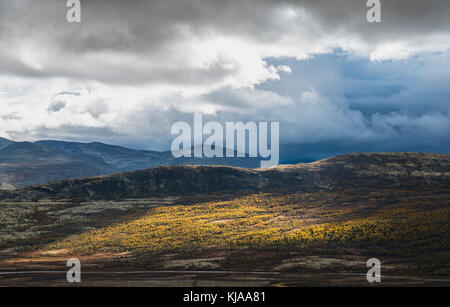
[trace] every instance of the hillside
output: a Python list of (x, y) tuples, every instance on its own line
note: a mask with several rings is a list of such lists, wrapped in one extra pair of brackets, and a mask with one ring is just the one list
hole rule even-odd
[(219, 192), (239, 192), (254, 191), (291, 190), (308, 191), (320, 189), (331, 189), (339, 187), (354, 187), (360, 189), (368, 187), (385, 188), (400, 187), (413, 189), (423, 185), (439, 187), (447, 187), (450, 183), (450, 155), (411, 153), (356, 153), (325, 159), (317, 162), (291, 165), (281, 165), (277, 167), (266, 169), (249, 169), (221, 166), (166, 166), (131, 172), (95, 177), (75, 179), (32, 186), (8, 193), (0, 194), (1, 199), (25, 200), (30, 199), (113, 199), (136, 198), (164, 195), (195, 194)]
[(0, 149), (9, 144), (10, 142), (11, 144), (11, 141), (7, 139), (3, 138), (0, 137)]
[[(383, 266), (383, 285), (448, 285), (448, 279), (450, 198), (450, 155), (410, 153), (354, 153), (305, 164), (283, 165), (269, 169), (250, 169), (220, 166), (168, 166), (110, 175), (60, 181), (2, 193), (0, 216), (0, 267), (2, 271), (65, 270), (67, 258), (77, 257), (83, 262), (84, 285), (169, 285), (226, 285), (231, 286), (260, 285), (368, 285), (365, 276), (367, 259), (374, 257), (381, 259)], [(64, 285), (65, 278), (56, 274), (49, 275), (4, 276), (0, 283), (25, 283), (29, 285)], [(146, 271), (151, 273), (134, 278), (113, 272)]]
[(259, 158), (215, 158), (211, 159), (205, 158), (174, 158), (171, 152), (163, 152), (144, 150), (138, 150), (95, 142), (89, 143), (68, 142), (47, 140), (34, 142), (14, 142), (0, 137), (0, 190), (9, 190), (26, 186), (67, 179), (110, 174), (144, 169), (167, 165), (225, 165), (249, 168), (259, 168)]
[(148, 168), (158, 166), (157, 160), (160, 159), (163, 154), (162, 152), (131, 149), (119, 146), (105, 144), (97, 142), (87, 143), (69, 142), (46, 140), (44, 141), (38, 141), (35, 143), (57, 150), (69, 153), (75, 156), (95, 157), (112, 166), (118, 172), (128, 171), (132, 170)]
[(116, 172), (115, 168), (98, 158), (77, 156), (34, 143), (26, 142), (10, 142), (0, 149), (0, 184), (2, 188), (11, 188), (64, 179), (75, 177), (85, 177)]

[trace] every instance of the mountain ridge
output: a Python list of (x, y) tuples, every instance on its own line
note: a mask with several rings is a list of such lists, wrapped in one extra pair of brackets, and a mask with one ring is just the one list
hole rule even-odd
[(124, 172), (150, 168), (166, 165), (179, 165), (186, 164), (195, 165), (212, 164), (237, 166), (251, 168), (259, 167), (259, 158), (187, 158), (175, 158), (169, 150), (165, 152), (146, 150), (139, 150), (96, 142), (86, 143), (49, 140), (42, 140), (34, 142), (15, 142), (5, 139), (0, 139), (0, 188), (9, 190), (26, 186), (73, 178), (79, 178)]
[(226, 166), (191, 166), (187, 165), (165, 166), (115, 174), (84, 178), (72, 179), (27, 187), (0, 195), (1, 199), (29, 200), (34, 199), (72, 199), (83, 200), (139, 198), (161, 195), (216, 193), (282, 190), (296, 189), (302, 191), (342, 187), (359, 189), (372, 187), (388, 189), (395, 186), (416, 188), (421, 185), (434, 186), (450, 186), (450, 154), (402, 153), (352, 153), (333, 157), (310, 163), (303, 163), (292, 165), (281, 165), (266, 169), (250, 169)]

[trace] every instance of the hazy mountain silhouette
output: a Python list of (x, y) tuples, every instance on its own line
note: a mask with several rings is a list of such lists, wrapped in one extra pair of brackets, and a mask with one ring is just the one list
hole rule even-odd
[(33, 142), (14, 142), (0, 137), (0, 189), (8, 189), (66, 179), (102, 175), (150, 168), (167, 165), (225, 165), (249, 168), (257, 168), (260, 164), (258, 158), (203, 158), (187, 157), (175, 158), (170, 151), (164, 152), (144, 150), (138, 150), (96, 142), (90, 143), (69, 142), (48, 140)]

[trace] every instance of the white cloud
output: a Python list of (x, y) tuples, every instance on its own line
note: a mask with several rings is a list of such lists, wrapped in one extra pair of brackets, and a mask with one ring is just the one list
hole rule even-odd
[[(304, 60), (318, 54), (329, 53), (338, 48), (376, 61), (404, 59), (423, 52), (448, 51), (450, 46), (447, 3), (440, 7), (432, 4), (426, 9), (417, 1), (417, 11), (404, 12), (401, 5), (387, 2), (383, 10), (383, 22), (379, 25), (368, 24), (364, 19), (366, 8), (360, 0), (323, 2), (311, 1), (205, 1), (201, 0), (181, 1), (132, 1), (128, 5), (123, 1), (90, 1), (83, 4), (83, 22), (78, 25), (66, 23), (64, 17), (67, 9), (62, 1), (29, 1), (15, 2), (0, 0), (0, 136), (26, 139), (59, 137), (63, 127), (102, 129), (132, 138), (145, 138), (144, 134), (164, 136), (170, 125), (164, 117), (202, 111), (207, 114), (226, 112), (249, 116), (278, 116), (294, 122), (301, 119), (304, 131), (319, 131), (322, 136), (332, 126), (343, 125), (344, 136), (364, 126), (360, 115), (325, 99), (315, 88), (299, 94), (301, 103), (297, 105), (290, 99), (280, 94), (256, 89), (258, 85), (270, 80), (280, 80), (294, 73), (287, 65), (270, 66), (266, 58), (293, 58)], [(231, 91), (227, 99), (209, 99), (210, 94)], [(78, 91), (80, 95), (58, 95), (61, 91)], [(417, 18), (419, 13), (435, 17)], [(338, 116), (334, 123), (331, 117), (332, 113)], [(79, 138), (95, 137), (87, 134)]]
[(278, 71), (283, 72), (288, 74), (292, 74), (292, 71), (290, 67), (286, 65), (278, 65), (277, 68)]

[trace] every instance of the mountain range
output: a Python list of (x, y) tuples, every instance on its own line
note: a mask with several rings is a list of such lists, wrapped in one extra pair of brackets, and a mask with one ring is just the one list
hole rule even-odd
[(343, 187), (360, 191), (373, 188), (377, 190), (400, 188), (414, 191), (417, 187), (442, 188), (450, 187), (450, 154), (398, 153), (353, 153), (333, 157), (314, 162), (285, 165), (264, 169), (253, 169), (214, 165), (203, 166), (191, 165), (164, 166), (129, 172), (92, 177), (66, 180), (31, 186), (7, 192), (0, 193), (0, 199), (18, 201), (48, 199), (70, 199), (78, 201), (108, 199), (114, 200), (151, 197), (165, 195), (193, 195), (217, 193), (223, 193), (286, 191), (286, 192), (299, 191), (307, 192), (321, 190), (332, 190)]
[(14, 142), (0, 137), (0, 189), (9, 190), (26, 186), (73, 178), (78, 178), (103, 175), (150, 168), (167, 165), (193, 164), (198, 165), (226, 165), (249, 168), (255, 168), (260, 166), (259, 158), (175, 158), (169, 150), (165, 152), (133, 149), (96, 142), (88, 143), (70, 142), (47, 140), (32, 142)]
[(133, 197), (155, 193), (208, 193), (218, 191), (225, 191), (281, 189), (291, 186), (307, 188), (332, 186), (344, 182), (360, 185), (363, 179), (365, 185), (375, 182), (378, 186), (388, 184), (399, 184), (398, 179), (403, 177), (403, 184), (416, 184), (436, 180), (441, 184), (448, 181), (449, 164), (449, 154), (397, 153), (359, 153), (337, 156), (310, 163), (298, 163), (290, 165), (283, 165), (265, 170), (259, 169), (260, 158), (175, 158), (169, 150), (165, 152), (133, 149), (96, 142), (86, 143), (47, 140), (32, 142), (16, 142), (0, 137), (0, 190), (12, 190), (32, 186), (33, 196), (37, 190), (47, 191), (50, 198), (57, 194), (59, 198), (72, 198), (78, 193), (96, 198)]

